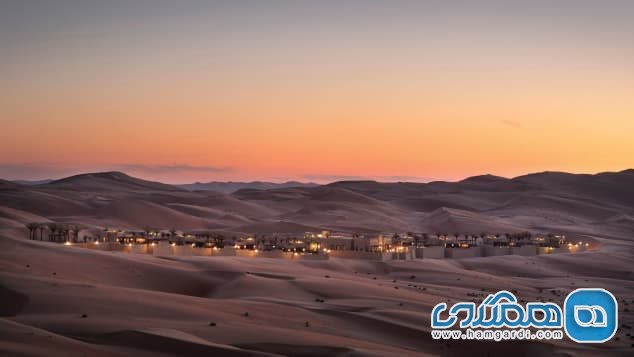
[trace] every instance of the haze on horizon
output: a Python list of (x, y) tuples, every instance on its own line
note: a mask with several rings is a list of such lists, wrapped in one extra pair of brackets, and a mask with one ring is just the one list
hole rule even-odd
[(461, 178), (486, 173), (509, 177), (545, 170), (580, 172), (619, 171), (634, 166), (634, 21), (634, 3), (629, 1), (425, 1), (317, 1), (119, 1), (92, 3), (81, 1), (10, 1), (0, 3), (0, 76), (3, 90), (0, 99), (0, 178), (43, 179), (90, 171), (120, 170), (139, 177), (175, 183), (218, 180), (294, 180), (324, 182), (356, 177), (406, 181)]

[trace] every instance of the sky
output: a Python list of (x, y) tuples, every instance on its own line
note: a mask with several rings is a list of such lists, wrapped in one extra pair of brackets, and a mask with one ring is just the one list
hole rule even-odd
[(363, 178), (391, 181), (454, 180), (485, 173), (509, 177), (546, 170), (588, 173), (634, 168), (634, 2), (630, 1), (236, 1), (44, 1), (0, 0), (0, 179), (46, 179), (84, 172), (117, 170), (145, 178), (175, 183), (200, 181), (291, 180), (321, 182)]

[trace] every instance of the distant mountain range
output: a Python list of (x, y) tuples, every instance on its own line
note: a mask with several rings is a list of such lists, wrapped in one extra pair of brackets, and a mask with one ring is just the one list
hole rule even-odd
[(290, 181), (282, 183), (265, 182), (261, 181), (243, 182), (223, 182), (214, 181), (205, 183), (198, 182), (190, 184), (182, 184), (177, 186), (185, 189), (191, 191), (203, 190), (204, 191), (214, 191), (227, 193), (231, 193), (243, 189), (252, 189), (265, 190), (278, 188), (299, 187), (314, 187), (319, 185), (315, 183), (305, 183), (294, 181)]

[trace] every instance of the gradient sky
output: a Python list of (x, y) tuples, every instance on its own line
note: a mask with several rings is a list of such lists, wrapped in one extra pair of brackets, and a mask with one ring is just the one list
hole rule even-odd
[(281, 181), (288, 179), (323, 182), (348, 178), (372, 178), (389, 181), (405, 180), (456, 179), (485, 172), (509, 177), (544, 170), (579, 172), (617, 171), (634, 166), (634, 1), (133, 1), (1, 1), (0, 9), (0, 178), (41, 179), (94, 170), (121, 170), (142, 177), (170, 182), (259, 179)]

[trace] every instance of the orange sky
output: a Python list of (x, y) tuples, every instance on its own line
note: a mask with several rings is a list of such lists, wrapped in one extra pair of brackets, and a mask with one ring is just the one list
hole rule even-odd
[[(449, 8), (422, 8), (419, 17), (409, 9), (383, 9), (379, 2), (365, 7), (345, 6), (339, 19), (326, 16), (335, 3), (307, 9), (295, 4), (286, 12), (227, 6), (221, 10), (233, 15), (233, 22), (224, 22), (215, 12), (166, 10), (147, 13), (115, 8), (104, 16), (90, 7), (76, 17), (65, 12), (25, 8), (13, 13), (33, 19), (45, 18), (47, 28), (12, 26), (1, 29), (0, 46), (11, 54), (1, 60), (0, 73), (4, 81), (0, 105), (0, 178), (43, 178), (90, 170), (122, 169), (139, 176), (173, 182), (252, 179), (319, 181), (360, 177), (393, 180), (457, 179), (483, 173), (511, 176), (543, 170), (590, 172), (625, 169), (634, 166), (634, 47), (631, 41), (633, 26), (619, 16), (623, 2), (596, 15), (606, 22), (578, 27), (592, 12), (589, 4), (571, 13), (545, 8), (518, 9), (501, 7), (500, 15)], [(79, 15), (95, 17), (95, 21), (79, 20)], [(121, 24), (123, 12), (131, 17)], [(369, 8), (360, 18), (358, 10)]]

